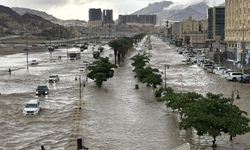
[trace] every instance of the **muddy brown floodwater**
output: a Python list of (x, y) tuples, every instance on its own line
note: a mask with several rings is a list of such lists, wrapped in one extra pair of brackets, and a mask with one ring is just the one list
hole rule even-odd
[[(84, 61), (94, 61), (92, 57), (92, 47), (81, 53), (81, 59), (77, 60), (67, 60), (67, 48), (57, 49), (50, 55), (49, 51), (41, 52), (29, 52), (29, 62), (34, 59), (38, 61), (38, 65), (29, 65), (27, 70), (26, 61), (26, 55), (22, 53), (0, 56), (0, 90), (1, 94), (0, 101), (0, 125), (1, 129), (0, 140), (0, 149), (7, 150), (38, 150), (43, 144), (45, 149), (56, 150), (77, 150), (77, 138), (82, 138), (84, 142), (84, 146), (94, 150), (170, 150), (184, 143), (189, 142), (192, 146), (192, 150), (210, 150), (212, 138), (208, 136), (204, 136), (200, 137), (196, 136), (194, 131), (186, 132), (178, 129), (178, 124), (179, 118), (178, 114), (165, 107), (164, 103), (156, 101), (154, 95), (152, 88), (138, 82), (134, 77), (133, 69), (130, 58), (135, 55), (140, 51), (138, 50), (128, 53), (126, 58), (115, 71), (114, 77), (105, 82), (102, 88), (98, 88), (91, 79), (86, 80), (86, 73), (78, 70)], [(250, 84), (242, 84), (235, 82), (229, 82), (217, 75), (208, 73), (195, 64), (191, 65), (185, 65), (181, 64), (181, 60), (185, 57), (177, 53), (175, 49), (170, 47), (159, 39), (152, 36), (151, 39), (153, 45), (153, 49), (149, 51), (151, 56), (149, 65), (163, 71), (165, 63), (170, 66), (166, 72), (166, 84), (177, 91), (192, 91), (204, 94), (208, 92), (217, 93), (221, 93), (230, 98), (232, 90), (239, 90), (241, 99), (234, 102), (237, 106), (249, 113), (250, 104), (248, 91), (250, 90)], [(248, 141), (250, 134), (236, 136), (233, 141), (229, 141), (229, 135), (222, 135), (217, 138), (217, 150), (245, 150), (250, 149), (250, 145)], [(39, 115), (30, 117), (22, 115), (23, 106), (29, 99), (39, 99), (42, 105), (42, 110)], [(47, 84), (50, 89), (50, 94), (47, 96), (35, 96), (35, 87), (42, 84)], [(50, 74), (58, 74), (60, 78), (60, 82), (48, 84), (46, 81)], [(113, 51), (106, 45), (102, 56), (107, 56), (113, 62)], [(143, 45), (144, 39), (137, 48), (147, 51), (146, 47)], [(86, 86), (80, 88), (79, 77), (86, 83)], [(11, 75), (8, 74), (8, 67), (13, 70)], [(78, 49), (70, 48), (68, 52), (73, 51), (78, 51)], [(135, 89), (135, 84), (139, 84), (139, 90)], [(62, 59), (58, 60), (58, 56), (62, 56)], [(49, 60), (52, 54), (52, 61)], [(81, 91), (81, 101), (80, 98), (80, 89)]]

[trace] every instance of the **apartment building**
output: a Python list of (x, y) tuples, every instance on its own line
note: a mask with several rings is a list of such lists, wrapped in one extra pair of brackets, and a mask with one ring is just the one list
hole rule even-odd
[(230, 59), (235, 61), (239, 61), (241, 62), (243, 66), (249, 65), (250, 51), (250, 34), (249, 30), (250, 24), (250, 1), (248, 0), (225, 0), (225, 38), (227, 49), (226, 54), (227, 52), (227, 59)]

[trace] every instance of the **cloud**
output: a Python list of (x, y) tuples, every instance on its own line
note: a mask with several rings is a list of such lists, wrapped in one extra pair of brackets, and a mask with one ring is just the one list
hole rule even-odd
[[(1, 0), (0, 4), (9, 7), (20, 7), (33, 9), (43, 11), (56, 17), (62, 19), (75, 19), (88, 20), (88, 12), (89, 8), (90, 8), (113, 9), (113, 13), (114, 19), (117, 19), (119, 14), (130, 14), (136, 11), (148, 6), (149, 3), (153, 4), (152, 3), (161, 1), (163, 0), (108, 0)], [(184, 5), (188, 5), (192, 3), (198, 3), (204, 1), (205, 1), (211, 6), (217, 5), (222, 3), (226, 0), (168, 0), (166, 1), (171, 1), (175, 3), (180, 3)]]

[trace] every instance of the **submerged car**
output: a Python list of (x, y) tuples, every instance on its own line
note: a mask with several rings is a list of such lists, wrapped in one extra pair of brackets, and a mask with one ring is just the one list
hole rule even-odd
[(36, 89), (36, 95), (48, 95), (49, 93), (49, 89), (47, 85), (38, 85), (38, 87)]
[(23, 111), (23, 115), (38, 115), (41, 109), (41, 108), (39, 100), (31, 100), (29, 101), (28, 101), (24, 107)]
[(85, 71), (86, 66), (85, 68), (85, 66), (80, 66), (79, 69), (79, 71)]
[(59, 75), (55, 74), (53, 74), (49, 76), (48, 81), (49, 83), (54, 82), (60, 81), (59, 80)]
[(38, 64), (37, 60), (32, 60), (31, 63), (31, 65), (37, 65)]

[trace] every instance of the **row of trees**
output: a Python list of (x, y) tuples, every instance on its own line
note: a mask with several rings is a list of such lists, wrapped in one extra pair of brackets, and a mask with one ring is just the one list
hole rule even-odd
[(150, 85), (154, 88), (158, 87), (157, 86), (157, 85), (161, 85), (162, 81), (161, 76), (158, 69), (149, 67), (146, 67), (146, 64), (150, 61), (149, 57), (144, 54), (142, 55), (138, 54), (130, 58), (133, 62), (130, 64), (136, 68), (132, 71), (137, 75), (133, 76), (138, 79), (140, 82), (145, 83), (148, 85)]
[(162, 101), (166, 102), (166, 107), (170, 108), (179, 112), (181, 119), (179, 123), (179, 128), (186, 130), (192, 128), (197, 131), (197, 135), (201, 136), (207, 134), (213, 137), (213, 141), (212, 146), (215, 147), (216, 145), (216, 137), (221, 135), (222, 133), (226, 133), (230, 135), (230, 140), (237, 135), (241, 135), (246, 133), (250, 131), (249, 125), (250, 119), (246, 117), (247, 113), (241, 110), (235, 105), (233, 103), (234, 100), (231, 98), (224, 98), (222, 94), (217, 94), (207, 93), (205, 97), (202, 95), (194, 92), (182, 93), (176, 93), (172, 88), (168, 87), (169, 88), (160, 88), (156, 90), (155, 95), (158, 101)]
[(133, 44), (136, 44), (146, 35), (142, 33), (141, 34), (137, 34), (132, 37), (124, 37), (110, 41), (108, 44), (114, 51), (115, 63), (119, 65), (119, 64), (125, 56), (126, 52), (133, 47)]
[(115, 64), (113, 64), (110, 62), (108, 57), (102, 58), (104, 57), (99, 57), (99, 60), (95, 62), (93, 66), (88, 66), (89, 74), (88, 72), (87, 77), (91, 79), (95, 82), (97, 86), (101, 87), (104, 81), (107, 81), (107, 79), (112, 78), (114, 75), (114, 68), (118, 67), (117, 66), (117, 56), (118, 58), (118, 64), (120, 63), (123, 58), (124, 58), (126, 53), (129, 49), (133, 48), (133, 45), (140, 41), (145, 35), (146, 34), (139, 34), (132, 37), (124, 37), (110, 41), (108, 44), (114, 51), (115, 60)]

